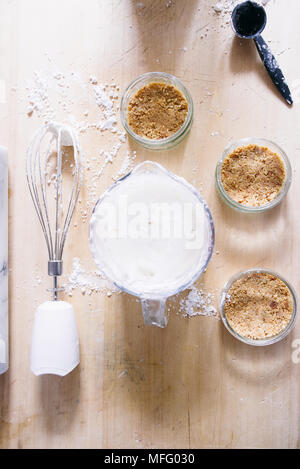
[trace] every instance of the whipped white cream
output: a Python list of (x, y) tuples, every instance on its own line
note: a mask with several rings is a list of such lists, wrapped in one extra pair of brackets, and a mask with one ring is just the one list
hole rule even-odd
[(195, 279), (205, 266), (210, 256), (213, 243), (212, 222), (205, 204), (195, 189), (182, 179), (172, 175), (154, 163), (145, 163), (134, 170), (132, 174), (112, 186), (100, 199), (91, 218), (90, 233), (91, 248), (98, 267), (119, 286), (138, 296), (172, 294)]

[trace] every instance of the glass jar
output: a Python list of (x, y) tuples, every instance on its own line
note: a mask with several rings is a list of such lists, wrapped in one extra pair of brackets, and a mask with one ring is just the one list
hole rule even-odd
[[(151, 150), (166, 150), (180, 143), (187, 135), (191, 127), (193, 119), (193, 103), (192, 98), (189, 92), (182, 82), (177, 78), (167, 73), (159, 72), (151, 72), (142, 75), (135, 79), (126, 89), (122, 97), (120, 107), (121, 121), (126, 131), (135, 142)], [(128, 106), (129, 102), (132, 98), (141, 88), (154, 82), (172, 85), (180, 91), (188, 103), (188, 113), (185, 121), (181, 128), (175, 133), (167, 138), (156, 140), (140, 136), (134, 132), (128, 123)]]
[[(219, 304), (220, 312), (223, 323), (227, 329), (234, 337), (243, 342), (249, 345), (258, 346), (264, 346), (273, 344), (280, 341), (290, 333), (293, 328), (295, 324), (297, 313), (297, 301), (295, 292), (292, 286), (285, 280), (281, 276), (274, 272), (268, 270), (262, 269), (250, 269), (239, 273), (232, 277), (227, 283), (221, 292)], [(239, 335), (230, 325), (225, 314), (224, 307), (227, 297), (229, 291), (232, 285), (239, 279), (253, 273), (265, 273), (273, 276), (278, 278), (286, 285), (290, 292), (293, 302), (293, 310), (289, 324), (278, 334), (269, 338), (263, 339), (253, 339)]]
[[(277, 206), (285, 197), (290, 187), (292, 179), (292, 171), (289, 159), (286, 154), (276, 143), (262, 138), (249, 137), (247, 138), (241, 139), (235, 142), (225, 149), (220, 159), (217, 164), (216, 171), (216, 185), (221, 198), (231, 207), (241, 212), (250, 213), (257, 213), (264, 212)], [(256, 145), (266, 147), (279, 156), (284, 165), (285, 171), (285, 181), (280, 191), (275, 199), (268, 203), (260, 206), (254, 206), (254, 207), (242, 205), (231, 198), (225, 190), (222, 182), (221, 173), (224, 160), (229, 155), (235, 150), (240, 147), (248, 146), (249, 145)]]

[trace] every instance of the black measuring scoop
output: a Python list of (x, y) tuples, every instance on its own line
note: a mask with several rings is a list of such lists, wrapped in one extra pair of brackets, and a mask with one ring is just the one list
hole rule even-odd
[(260, 5), (250, 0), (238, 4), (233, 10), (231, 18), (232, 27), (236, 35), (241, 38), (248, 39), (253, 39), (256, 45), (259, 54), (271, 78), (275, 85), (289, 105), (293, 104), (291, 93), (284, 76), (278, 64), (269, 47), (260, 34), (261, 34), (266, 25), (267, 19), (266, 10)]

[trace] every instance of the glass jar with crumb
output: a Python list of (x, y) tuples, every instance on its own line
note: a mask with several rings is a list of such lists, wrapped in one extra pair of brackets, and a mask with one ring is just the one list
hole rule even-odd
[(191, 127), (193, 119), (193, 103), (192, 98), (189, 92), (182, 82), (176, 77), (166, 73), (160, 72), (150, 72), (140, 76), (129, 85), (123, 94), (120, 107), (121, 119), (123, 125), (126, 131), (134, 141), (148, 149), (155, 150), (166, 150), (180, 143), (187, 135)]
[(225, 327), (235, 338), (249, 345), (258, 346), (264, 346), (273, 344), (285, 338), (291, 331), (295, 324), (297, 313), (297, 301), (295, 292), (292, 286), (278, 274), (268, 270), (262, 269), (250, 269), (239, 273), (232, 277), (227, 283), (221, 293), (219, 307), (222, 320)]
[(223, 153), (217, 164), (216, 171), (216, 183), (218, 191), (222, 199), (231, 207), (239, 211), (247, 213), (257, 213), (266, 211), (275, 207), (284, 199), (290, 187), (292, 178), (292, 172), (289, 160), (285, 152), (274, 142), (262, 138), (249, 137), (240, 140), (230, 145)]

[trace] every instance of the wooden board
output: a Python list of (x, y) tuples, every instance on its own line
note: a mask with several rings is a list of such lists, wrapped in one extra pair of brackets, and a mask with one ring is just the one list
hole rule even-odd
[[(35, 307), (48, 298), (47, 257), (43, 238), (28, 193), (25, 176), (25, 153), (30, 137), (42, 122), (36, 115), (27, 117), (28, 100), (26, 86), (35, 71), (48, 66), (50, 56), (59, 70), (79, 72), (86, 81), (92, 74), (105, 83), (113, 78), (123, 90), (131, 80), (142, 73), (155, 70), (170, 72), (182, 80), (192, 93), (195, 106), (195, 120), (189, 137), (176, 149), (162, 153), (151, 153), (127, 141), (120, 150), (123, 157), (128, 149), (137, 151), (136, 162), (154, 159), (199, 187), (212, 210), (216, 226), (216, 250), (205, 276), (205, 284), (210, 291), (219, 291), (230, 276), (243, 269), (257, 266), (274, 269), (291, 281), (298, 292), (300, 284), (299, 249), (300, 223), (298, 213), (300, 190), (297, 180), (300, 162), (299, 126), (300, 122), (299, 42), (298, 21), (300, 5), (298, 0), (270, 1), (267, 6), (268, 24), (264, 34), (276, 54), (294, 94), (295, 103), (292, 109), (285, 105), (274, 88), (258, 57), (253, 43), (234, 38), (226, 15), (214, 13), (214, 0), (142, 0), (90, 0), (86, 2), (78, 0), (0, 0), (0, 83), (2, 91), (0, 102), (0, 143), (9, 147), (10, 367), (9, 372), (0, 377), (0, 448), (7, 448), (279, 448), (300, 446), (300, 366), (292, 362), (292, 342), (300, 336), (299, 320), (292, 334), (280, 343), (267, 348), (252, 348), (237, 342), (216, 319), (197, 317), (189, 320), (173, 313), (165, 330), (143, 326), (140, 305), (134, 298), (124, 295), (93, 294), (88, 297), (76, 290), (70, 300), (75, 307), (81, 342), (81, 365), (65, 379), (52, 376), (36, 377), (29, 370), (30, 341)], [(287, 198), (279, 207), (264, 215), (250, 217), (236, 213), (223, 205), (216, 194), (214, 176), (216, 161), (229, 142), (247, 136), (271, 138), (285, 149), (292, 162), (294, 182)], [(88, 245), (88, 223), (83, 223), (78, 209), (70, 232), (64, 258), (66, 271), (70, 272), (72, 258), (78, 256), (94, 269)], [(119, 157), (105, 172), (97, 187), (99, 195), (110, 185), (121, 164)], [(90, 154), (97, 151), (99, 137), (95, 132), (91, 138), (82, 137), (83, 151)], [(86, 188), (82, 194), (83, 204), (87, 195)]]

